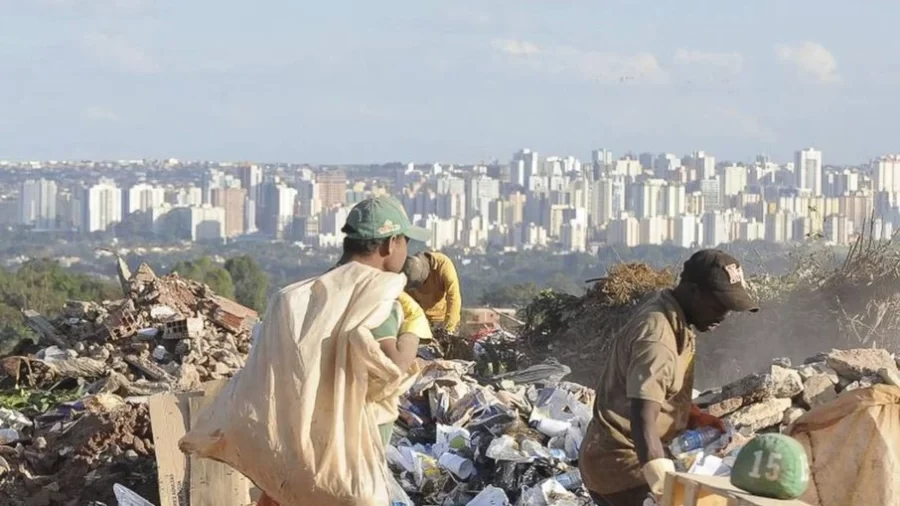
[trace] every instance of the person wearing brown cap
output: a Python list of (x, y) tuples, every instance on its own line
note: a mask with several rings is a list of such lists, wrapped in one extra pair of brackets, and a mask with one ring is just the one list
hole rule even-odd
[(579, 466), (585, 484), (595, 502), (602, 506), (641, 506), (649, 495), (658, 500), (661, 496), (666, 472), (674, 472), (674, 462), (667, 457), (665, 447), (673, 438), (686, 429), (707, 426), (722, 426), (721, 422), (692, 404), (695, 332), (707, 332), (716, 328), (730, 312), (755, 312), (759, 309), (747, 290), (742, 267), (735, 258), (720, 250), (707, 249), (696, 252), (685, 262), (678, 286), (662, 290), (645, 302), (613, 339), (610, 354), (600, 367), (592, 420), (580, 449)]

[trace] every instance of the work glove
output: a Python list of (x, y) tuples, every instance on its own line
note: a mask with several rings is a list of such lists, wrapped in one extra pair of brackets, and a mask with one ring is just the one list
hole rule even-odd
[(674, 460), (663, 458), (648, 461), (643, 467), (642, 471), (652, 494), (658, 499), (662, 497), (664, 490), (666, 474), (675, 472)]
[(692, 405), (689, 416), (688, 425), (688, 429), (696, 429), (704, 427), (715, 427), (722, 433), (726, 433), (726, 428), (724, 422), (720, 419), (703, 411), (696, 405)]

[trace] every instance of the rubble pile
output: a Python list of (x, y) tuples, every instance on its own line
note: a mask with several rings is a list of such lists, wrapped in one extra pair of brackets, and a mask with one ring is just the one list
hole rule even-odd
[[(504, 504), (503, 498), (521, 505), (569, 505), (592, 504), (583, 489), (576, 463), (579, 449), (590, 419), (594, 390), (561, 380), (570, 373), (569, 368), (551, 360), (522, 370), (477, 379), (475, 362), (456, 360), (423, 361), (423, 372), (400, 405), (400, 417), (387, 453), (389, 465), (413, 504)], [(487, 501), (499, 498), (500, 502)]]
[(767, 372), (752, 374), (724, 386), (703, 393), (693, 401), (711, 414), (731, 423), (746, 438), (757, 432), (779, 431), (791, 424), (811, 409), (831, 401), (841, 393), (880, 384), (900, 385), (900, 372), (897, 359), (885, 349), (868, 348), (864, 349), (834, 350), (816, 355), (795, 366), (786, 358), (774, 359)]
[(35, 387), (47, 386), (64, 379), (97, 380), (87, 388), (92, 392), (115, 393), (124, 396), (140, 396), (167, 391), (185, 391), (195, 388), (205, 381), (229, 377), (242, 367), (250, 346), (250, 332), (258, 317), (256, 312), (215, 294), (206, 285), (180, 278), (176, 273), (158, 278), (145, 263), (132, 275), (122, 274), (126, 299), (102, 303), (69, 301), (60, 316), (52, 320), (32, 311), (25, 311), (26, 322), (41, 338), (42, 343), (53, 343), (35, 356), (12, 356), (0, 359), (0, 372), (20, 385)]
[(115, 482), (132, 488), (150, 501), (158, 500), (154, 449), (146, 400), (150, 394), (196, 390), (203, 382), (232, 376), (243, 366), (251, 343), (251, 329), (258, 319), (256, 312), (216, 295), (207, 286), (175, 275), (158, 276), (144, 263), (132, 274), (120, 259), (119, 276), (126, 297), (122, 300), (102, 303), (70, 301), (58, 317), (49, 318), (32, 311), (23, 312), (28, 326), (39, 335), (41, 349), (35, 354), (0, 357), (0, 392), (17, 391), (66, 392), (77, 400), (49, 406), (26, 406), (19, 410), (0, 410), (0, 467), (0, 495), (21, 499), (23, 504), (87, 504), (89, 499), (115, 505), (112, 487)]

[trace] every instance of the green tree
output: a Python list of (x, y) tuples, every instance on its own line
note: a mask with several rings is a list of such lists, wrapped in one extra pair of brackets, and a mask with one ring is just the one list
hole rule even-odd
[(234, 284), (236, 300), (240, 303), (261, 313), (265, 310), (269, 285), (269, 278), (252, 256), (242, 255), (227, 260), (224, 266), (225, 270), (230, 274)]
[(171, 272), (176, 272), (181, 276), (207, 285), (218, 295), (231, 299), (235, 299), (235, 285), (229, 272), (224, 268), (216, 264), (208, 257), (205, 256), (195, 260), (178, 262), (174, 265)]
[(541, 291), (539, 286), (531, 282), (499, 286), (483, 292), (480, 300), (481, 304), (496, 307), (514, 307), (518, 308), (526, 306), (533, 299), (539, 295)]

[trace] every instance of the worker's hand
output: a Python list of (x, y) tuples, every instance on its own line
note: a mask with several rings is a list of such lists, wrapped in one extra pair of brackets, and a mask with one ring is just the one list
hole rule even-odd
[(705, 427), (716, 427), (721, 432), (725, 434), (726, 430), (724, 422), (720, 419), (703, 411), (697, 405), (692, 405), (691, 407), (688, 424), (688, 428), (695, 429)]
[(652, 494), (659, 500), (663, 496), (666, 474), (675, 472), (674, 460), (663, 458), (648, 461), (643, 467), (642, 471)]

